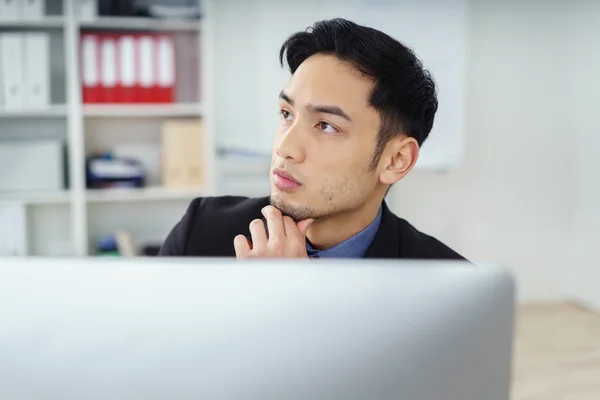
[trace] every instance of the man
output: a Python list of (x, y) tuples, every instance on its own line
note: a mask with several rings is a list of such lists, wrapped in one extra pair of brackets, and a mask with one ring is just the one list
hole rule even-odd
[(383, 200), (389, 187), (407, 175), (417, 160), (420, 148), (431, 130), (438, 105), (434, 81), (411, 50), (382, 32), (341, 19), (317, 22), (310, 30), (292, 35), (282, 46), (279, 55), (282, 66), (286, 60), (292, 75), (280, 94), (280, 124), (274, 140), (270, 173), (271, 196), (263, 198), (225, 197), (199, 198), (192, 202), (183, 218), (172, 230), (160, 251), (160, 255), (235, 256), (239, 259), (270, 257), (315, 257), (443, 259), (463, 259), (458, 254), (434, 238), (420, 232), (407, 222), (391, 213)]

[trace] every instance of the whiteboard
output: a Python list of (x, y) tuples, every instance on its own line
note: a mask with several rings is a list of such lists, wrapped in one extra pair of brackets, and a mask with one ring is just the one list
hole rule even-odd
[(439, 105), (432, 132), (422, 147), (416, 169), (449, 170), (459, 167), (465, 148), (467, 80), (468, 8), (467, 0), (349, 0), (310, 0), (301, 2), (288, 0), (215, 0), (210, 7), (214, 31), (214, 100), (213, 131), (218, 146), (239, 148), (270, 155), (273, 137), (278, 125), (278, 94), (290, 77), (289, 71), (281, 67), (278, 60), (279, 48), (288, 36), (309, 26), (319, 20), (340, 17), (381, 30), (414, 50), (425, 66), (433, 75), (437, 85)]

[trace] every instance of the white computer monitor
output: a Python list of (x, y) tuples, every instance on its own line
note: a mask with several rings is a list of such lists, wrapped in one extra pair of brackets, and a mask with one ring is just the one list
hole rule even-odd
[(72, 259), (68, 260), (24, 259), (0, 260), (0, 399), (312, 399), (509, 400), (514, 307), (514, 285), (510, 274), (502, 269), (451, 262), (429, 262), (356, 260), (260, 261), (237, 263), (232, 260), (202, 259)]

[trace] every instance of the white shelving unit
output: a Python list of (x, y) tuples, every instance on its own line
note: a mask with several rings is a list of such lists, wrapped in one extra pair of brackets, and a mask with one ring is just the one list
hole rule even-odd
[[(0, 141), (3, 121), (12, 120), (25, 124), (38, 120), (39, 125), (50, 119), (59, 121), (64, 130), (67, 153), (67, 172), (69, 187), (63, 191), (22, 193), (0, 192), (0, 204), (21, 204), (27, 208), (28, 250), (29, 255), (86, 256), (94, 254), (95, 242), (104, 235), (114, 233), (120, 229), (128, 229), (140, 240), (153, 240), (158, 244), (181, 217), (191, 200), (196, 197), (214, 194), (215, 148), (211, 127), (212, 97), (212, 39), (209, 2), (199, 1), (204, 10), (201, 20), (163, 20), (148, 18), (100, 17), (92, 21), (79, 21), (76, 12), (76, 0), (47, 0), (61, 3), (62, 15), (52, 15), (36, 21), (0, 21), (0, 31), (48, 31), (61, 36), (64, 62), (64, 102), (50, 105), (47, 109), (31, 111), (0, 111)], [(188, 47), (177, 56), (177, 62), (188, 68), (184, 74), (178, 74), (177, 79), (189, 79), (189, 82), (177, 82), (176, 92), (186, 92), (172, 104), (84, 104), (82, 99), (79, 45), (81, 31), (130, 32), (168, 32), (176, 37), (176, 48), (183, 45)], [(179, 190), (160, 187), (160, 127), (163, 121), (172, 118), (200, 118), (203, 124), (204, 149), (198, 149), (198, 157), (204, 158), (205, 184), (201, 189)], [(85, 161), (93, 150), (110, 148), (117, 155), (125, 154), (140, 158), (148, 170), (148, 186), (140, 189), (88, 189), (86, 184)]]
[(165, 105), (144, 104), (138, 105), (116, 104), (112, 104), (85, 105), (83, 108), (83, 113), (85, 117), (99, 117), (114, 118), (118, 117), (133, 118), (152, 118), (199, 117), (203, 117), (202, 106), (200, 103), (179, 103), (181, 104)]
[(68, 106), (60, 104), (52, 105), (45, 109), (33, 110), (6, 111), (0, 109), (0, 118), (4, 119), (9, 118), (36, 118), (59, 117), (66, 117), (68, 112)]
[(66, 21), (64, 17), (60, 16), (47, 16), (42, 19), (38, 20), (32, 19), (33, 20), (28, 20), (8, 21), (0, 20), (0, 28), (5, 29), (5, 28), (20, 29), (34, 29), (41, 28), (39, 29), (56, 28), (64, 28)]
[(20, 203), (26, 205), (42, 205), (65, 204), (69, 204), (71, 192), (67, 189), (62, 191), (37, 191), (22, 193), (0, 193), (0, 203), (4, 202), (9, 203)]
[(173, 189), (161, 187), (146, 187), (139, 189), (124, 188), (110, 189), (95, 189), (87, 190), (86, 197), (88, 203), (125, 203), (148, 202), (179, 200), (189, 201), (196, 197), (202, 196), (205, 192), (204, 190), (184, 189)]

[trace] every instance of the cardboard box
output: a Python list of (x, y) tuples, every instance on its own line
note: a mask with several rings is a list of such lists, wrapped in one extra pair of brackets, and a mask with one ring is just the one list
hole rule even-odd
[(204, 154), (204, 139), (203, 126), (201, 120), (169, 120), (164, 122), (162, 129), (162, 164), (163, 186), (171, 188), (200, 188), (205, 184), (203, 152)]
[(31, 139), (27, 140), (0, 140), (0, 192), (31, 191), (58, 191), (64, 189), (64, 150), (62, 141), (57, 139)]

